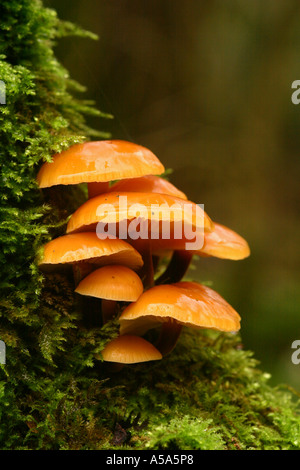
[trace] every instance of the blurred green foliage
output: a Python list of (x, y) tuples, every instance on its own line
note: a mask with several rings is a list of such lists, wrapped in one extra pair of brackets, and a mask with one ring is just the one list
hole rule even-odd
[(246, 348), (254, 350), (262, 365), (272, 373), (274, 384), (285, 380), (300, 389), (300, 367), (291, 363), (291, 343), (300, 337), (300, 253), (299, 246), (300, 224), (300, 157), (300, 107), (291, 103), (291, 83), (300, 77), (300, 5), (298, 0), (229, 0), (185, 0), (148, 1), (132, 0), (64, 0), (48, 0), (48, 4), (55, 7), (61, 17), (75, 22), (99, 35), (98, 43), (74, 43), (67, 38), (61, 41), (57, 49), (58, 56), (77, 80), (87, 85), (89, 96), (105, 111), (114, 115), (114, 120), (104, 124), (114, 137), (135, 141), (149, 147), (173, 173), (170, 179), (195, 202), (202, 203), (211, 217), (237, 231), (248, 240), (252, 251), (250, 259), (235, 262), (212, 259), (198, 261), (196, 269), (190, 273), (198, 279), (209, 281), (242, 315), (242, 337)]

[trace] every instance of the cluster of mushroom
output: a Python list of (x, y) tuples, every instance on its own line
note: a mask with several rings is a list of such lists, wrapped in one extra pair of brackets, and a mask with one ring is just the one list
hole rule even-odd
[[(82, 296), (99, 299), (99, 309), (96, 313), (97, 325), (101, 326), (113, 318), (117, 318), (120, 326), (118, 338), (110, 341), (102, 352), (104, 361), (130, 364), (160, 359), (174, 348), (183, 326), (194, 328), (207, 328), (234, 333), (240, 329), (240, 316), (219, 294), (207, 286), (182, 280), (194, 256), (212, 256), (227, 259), (238, 260), (249, 256), (249, 246), (243, 238), (233, 231), (212, 221), (203, 210), (204, 241), (199, 248), (187, 250), (184, 235), (180, 238), (170, 235), (167, 239), (162, 236), (159, 223), (154, 237), (150, 234), (148, 225), (153, 205), (176, 204), (183, 209), (187, 203), (196, 209), (196, 204), (188, 200), (185, 194), (161, 176), (166, 169), (150, 150), (134, 143), (118, 140), (80, 143), (54, 156), (51, 162), (44, 163), (36, 176), (40, 189), (60, 185), (88, 183), (88, 198), (70, 217), (65, 234), (45, 244), (39, 266), (46, 272), (64, 266), (72, 267), (74, 276), (75, 292)], [(112, 207), (112, 213), (106, 211), (106, 221), (117, 221), (117, 228), (124, 222), (128, 229), (131, 222), (144, 223), (147, 227), (147, 237), (131, 238), (129, 230), (125, 239), (119, 232), (100, 238), (96, 228), (103, 218), (102, 208)], [(121, 210), (119, 203), (121, 196), (126, 196), (128, 206), (140, 204), (150, 210), (140, 217)], [(158, 329), (159, 334), (154, 345), (143, 337), (152, 328)], [(159, 260), (167, 256), (168, 263), (161, 275), (158, 270)], [(184, 211), (172, 217), (171, 224), (181, 224)], [(195, 222), (191, 216), (191, 226)]]

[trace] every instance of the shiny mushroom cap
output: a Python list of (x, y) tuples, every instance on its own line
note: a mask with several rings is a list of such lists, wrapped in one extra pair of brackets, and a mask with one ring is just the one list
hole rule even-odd
[(165, 179), (161, 177), (154, 175), (149, 175), (136, 178), (124, 179), (117, 182), (112, 185), (109, 190), (110, 191), (119, 192), (117, 191), (126, 192), (151, 192), (163, 194), (166, 194), (187, 200), (187, 196), (183, 192), (178, 189), (171, 183)]
[(133, 143), (121, 140), (104, 140), (102, 141), (93, 141), (74, 145), (58, 154), (54, 155), (52, 161), (44, 163), (40, 169), (37, 176), (37, 181), (40, 188), (50, 187), (56, 185), (62, 185), (99, 182), (106, 182), (119, 179), (143, 176), (149, 174), (158, 175), (164, 173), (164, 167), (158, 159), (151, 151), (144, 147)]
[(230, 332), (234, 332), (240, 330), (240, 316), (217, 292), (206, 286), (193, 282), (179, 282), (171, 285), (162, 285), (156, 286), (144, 292), (137, 301), (126, 307), (119, 318), (121, 334), (144, 334), (148, 329), (156, 327), (165, 322), (177, 322), (184, 326), (195, 328), (207, 328)]
[(250, 255), (250, 249), (247, 241), (234, 231), (218, 223), (214, 223), (214, 230), (211, 232), (204, 235), (204, 243), (202, 248), (195, 251), (195, 255), (206, 256), (211, 256), (224, 259), (239, 260), (246, 258)]
[(206, 213), (196, 204), (190, 201), (168, 195), (155, 193), (127, 192), (109, 192), (92, 198), (84, 203), (74, 212), (69, 220), (67, 227), (67, 233), (73, 233), (83, 231), (91, 231), (95, 230), (98, 223), (103, 221), (107, 224), (117, 224), (124, 221), (130, 222), (135, 219), (154, 222), (158, 222), (167, 221), (171, 224), (182, 224), (183, 222), (189, 227), (199, 229), (203, 227), (204, 231), (213, 231), (213, 223)]
[(133, 271), (127, 267), (119, 265), (109, 265), (97, 269), (83, 279), (78, 285), (75, 291), (76, 292), (82, 295), (96, 297), (102, 299), (130, 302), (136, 301), (139, 298), (143, 291), (143, 285), (139, 276)]
[(105, 362), (115, 362), (121, 364), (131, 364), (145, 362), (162, 359), (162, 355), (152, 344), (139, 336), (127, 335), (122, 335), (108, 343), (101, 354)]
[(78, 263), (78, 262), (87, 261), (90, 263), (95, 263), (99, 266), (109, 264), (121, 264), (135, 270), (139, 269), (143, 264), (141, 255), (130, 245), (126, 241), (115, 238), (105, 239), (103, 240), (98, 238), (96, 233), (90, 232), (83, 232), (81, 233), (64, 235), (48, 242), (43, 248), (43, 254), (38, 262), (40, 267), (45, 270), (49, 269), (58, 265)]

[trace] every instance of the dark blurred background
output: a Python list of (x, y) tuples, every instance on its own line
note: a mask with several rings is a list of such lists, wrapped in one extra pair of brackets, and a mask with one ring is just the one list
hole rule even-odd
[(199, 280), (209, 282), (242, 316), (242, 336), (244, 347), (253, 350), (263, 369), (272, 374), (272, 384), (286, 382), (300, 391), (300, 366), (291, 362), (291, 343), (300, 337), (300, 252), (299, 245), (300, 223), (300, 107), (291, 103), (292, 82), (300, 78), (300, 4), (298, 0), (169, 0), (48, 0), (45, 4), (55, 9), (60, 18), (71, 21), (99, 35), (99, 41), (74, 38), (62, 39), (56, 48), (56, 55), (74, 78), (88, 88), (83, 97), (94, 100), (99, 109), (113, 115), (113, 120), (91, 119), (90, 123), (117, 138), (134, 141), (151, 149), (167, 168), (174, 169), (169, 179), (189, 196), (191, 200), (204, 205), (206, 211), (213, 219), (234, 229), (248, 240), (252, 251), (251, 257), (242, 261), (199, 259), (190, 274)]

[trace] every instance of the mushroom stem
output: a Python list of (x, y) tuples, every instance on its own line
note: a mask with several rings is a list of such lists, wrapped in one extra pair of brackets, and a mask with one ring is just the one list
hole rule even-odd
[(75, 263), (72, 266), (74, 282), (76, 288), (81, 280), (93, 270), (93, 266), (92, 263), (87, 263), (83, 261)]
[(88, 188), (88, 197), (89, 199), (96, 196), (107, 192), (109, 188), (109, 182), (91, 182), (87, 184)]
[(114, 300), (102, 299), (102, 303), (101, 301), (102, 307), (102, 323), (103, 325), (113, 318), (113, 317), (116, 312), (116, 308), (117, 302)]
[(159, 337), (156, 345), (155, 346), (160, 352), (164, 356), (169, 353), (173, 350), (177, 342), (180, 335), (182, 329), (182, 325), (175, 321), (169, 320), (166, 322), (164, 322), (161, 328)]
[(168, 284), (178, 282), (182, 279), (188, 269), (193, 256), (193, 252), (189, 250), (177, 250), (174, 251), (170, 261), (166, 269), (156, 281), (156, 285), (163, 284)]
[[(80, 309), (83, 313), (83, 324), (87, 327), (96, 327), (100, 326), (101, 321), (100, 308), (99, 300), (95, 298), (90, 297), (83, 299), (79, 295), (80, 299)], [(74, 284), (76, 289), (81, 280), (85, 277), (94, 269), (92, 263), (79, 262), (72, 265)]]
[(94, 297), (88, 296), (83, 299), (82, 305), (83, 319), (83, 323), (85, 327), (90, 328), (96, 328), (101, 327), (101, 303), (99, 299)]
[[(88, 328), (99, 327), (101, 324), (101, 304), (99, 299), (89, 296), (83, 297), (79, 295), (80, 303), (80, 309), (83, 313), (83, 324)], [(89, 273), (93, 271), (94, 268), (92, 264), (93, 263), (79, 262), (72, 265), (75, 290), (79, 284)]]
[(154, 284), (154, 270), (152, 252), (151, 244), (151, 240), (139, 238), (139, 239), (134, 241), (134, 246), (141, 255), (143, 260), (143, 265), (138, 273), (143, 283), (145, 289), (151, 288)]

